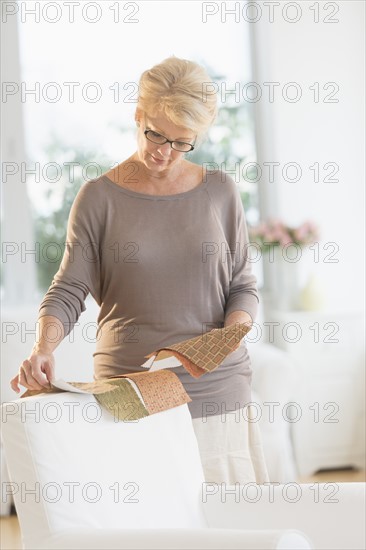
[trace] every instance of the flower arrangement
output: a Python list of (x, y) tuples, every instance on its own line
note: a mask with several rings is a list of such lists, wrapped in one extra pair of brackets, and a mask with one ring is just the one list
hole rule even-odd
[(265, 222), (261, 222), (258, 226), (248, 228), (250, 241), (258, 243), (264, 252), (272, 246), (287, 246), (291, 244), (302, 246), (310, 245), (319, 239), (319, 230), (315, 223), (310, 221), (306, 221), (297, 227), (291, 227), (286, 225), (281, 221), (277, 219), (271, 219)]

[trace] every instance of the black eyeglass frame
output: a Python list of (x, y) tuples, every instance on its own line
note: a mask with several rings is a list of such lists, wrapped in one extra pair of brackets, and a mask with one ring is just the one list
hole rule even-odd
[[(180, 152), (186, 153), (190, 152), (194, 149), (194, 145), (191, 144), (183, 141), (175, 140), (170, 140), (161, 134), (158, 133), (151, 129), (147, 128), (144, 132), (145, 137), (151, 142), (159, 145), (163, 145), (167, 143), (169, 143), (172, 149), (177, 151)], [(156, 134), (160, 135), (165, 141), (161, 143), (156, 142), (150, 139), (147, 134), (150, 132), (154, 132)], [(190, 149), (186, 151), (179, 150), (174, 147), (173, 146), (174, 143), (179, 143), (184, 144), (191, 147), (190, 148)]]

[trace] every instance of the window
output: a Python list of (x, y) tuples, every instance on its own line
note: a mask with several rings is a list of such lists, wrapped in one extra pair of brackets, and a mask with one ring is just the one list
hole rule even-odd
[(253, 121), (250, 104), (243, 96), (243, 87), (251, 78), (248, 22), (228, 16), (224, 23), (221, 17), (212, 17), (205, 2), (113, 2), (105, 1), (76, 5), (71, 9), (70, 3), (50, 3), (47, 9), (39, 2), (23, 2), (18, 16), (26, 143), (29, 166), (35, 168), (35, 175), (27, 178), (36, 230), (36, 239), (42, 248), (47, 246), (47, 254), (41, 254), (38, 277), (40, 288), (47, 289), (62, 258), (68, 213), (77, 191), (84, 182), (101, 174), (133, 153), (135, 145), (134, 111), (136, 104), (139, 77), (141, 72), (171, 55), (191, 59), (205, 66), (217, 87), (220, 108), (217, 124), (211, 129), (208, 140), (189, 157), (193, 161), (214, 163), (233, 177), (239, 186), (249, 223), (256, 223), (258, 219), (257, 188), (251, 169), (256, 160)]

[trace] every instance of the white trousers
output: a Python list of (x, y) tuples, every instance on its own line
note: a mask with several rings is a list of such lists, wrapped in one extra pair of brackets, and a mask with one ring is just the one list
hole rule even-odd
[(263, 452), (260, 430), (257, 421), (254, 421), (256, 413), (250, 404), (243, 408), (222, 414), (192, 419), (194, 429), (198, 443), (202, 463), (206, 482), (234, 484), (238, 483), (242, 485), (251, 482), (262, 484), (269, 481), (268, 474)]

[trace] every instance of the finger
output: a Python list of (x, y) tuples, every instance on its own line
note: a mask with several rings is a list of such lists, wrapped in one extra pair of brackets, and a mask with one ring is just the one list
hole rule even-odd
[(21, 366), (19, 370), (18, 377), (19, 384), (27, 388), (28, 388), (28, 386), (25, 372), (23, 366)]
[[(50, 385), (47, 374), (45, 377), (38, 369), (33, 366), (29, 360), (25, 360), (23, 363), (23, 366), (26, 373), (27, 381), (30, 383), (35, 384), (35, 387), (32, 389), (42, 389), (45, 387), (49, 389)], [(45, 366), (49, 363), (44, 363), (46, 365), (41, 365), (41, 371), (45, 372), (44, 371)]]
[(47, 378), (50, 383), (55, 379), (54, 372), (54, 366), (50, 363), (46, 362), (42, 367), (42, 371), (46, 374)]
[(33, 371), (32, 375), (35, 380), (41, 385), (45, 387), (50, 388), (51, 386), (51, 382), (53, 379), (53, 369), (51, 365), (47, 362), (48, 363), (44, 363), (41, 367), (41, 372), (37, 371)]
[(43, 389), (43, 386), (36, 381), (31, 372), (30, 367), (25, 367), (24, 365), (24, 361), (20, 369), (19, 376), (19, 383), (29, 389), (35, 390), (39, 390)]
[(18, 393), (20, 392), (20, 389), (18, 385), (19, 381), (19, 376), (17, 375), (10, 381), (10, 385), (13, 390), (14, 391)]

